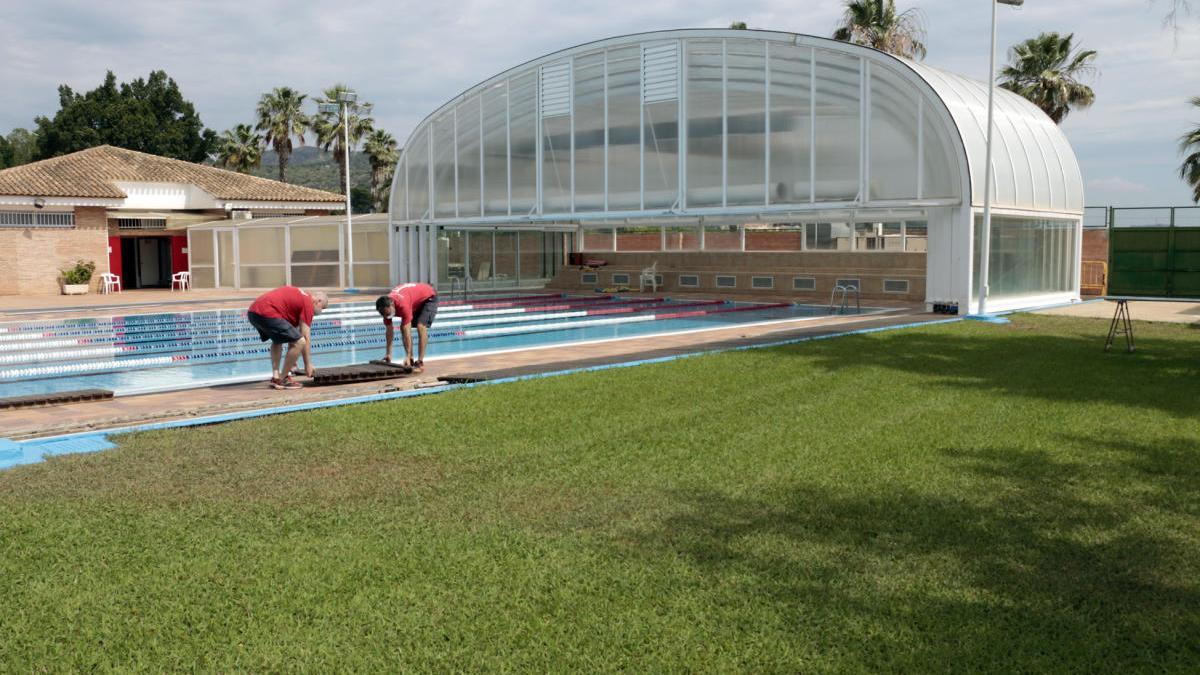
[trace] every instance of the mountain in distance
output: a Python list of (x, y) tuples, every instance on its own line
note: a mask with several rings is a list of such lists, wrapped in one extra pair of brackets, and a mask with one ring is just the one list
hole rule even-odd
[[(309, 146), (300, 146), (294, 148), (289, 160), (287, 183), (324, 190), (336, 193), (340, 193), (339, 167), (332, 153), (323, 151), (318, 148)], [(361, 152), (351, 152), (351, 187), (369, 188), (370, 180), (370, 166), (367, 156)], [(278, 180), (278, 157), (274, 150), (263, 150), (261, 165), (249, 172), (253, 175)]]

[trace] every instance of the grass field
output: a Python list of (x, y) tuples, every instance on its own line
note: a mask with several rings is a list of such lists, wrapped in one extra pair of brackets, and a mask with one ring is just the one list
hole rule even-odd
[(966, 322), (458, 391), (444, 395), (122, 438), (116, 450), (0, 472), (0, 670), (393, 670), (682, 671), (1196, 671), (1200, 652), (1200, 329), (1140, 324), (1138, 354), (1100, 352), (1107, 322), (1019, 315), (1010, 326)]

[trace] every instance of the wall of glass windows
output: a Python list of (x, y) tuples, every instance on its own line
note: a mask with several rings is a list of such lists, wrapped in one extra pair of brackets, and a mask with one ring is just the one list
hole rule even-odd
[(585, 229), (580, 240), (580, 250), (588, 253), (617, 252), (658, 252), (735, 251), (758, 252), (838, 251), (857, 252), (867, 251), (925, 253), (928, 247), (928, 223), (923, 220), (894, 220), (886, 222), (831, 222), (718, 225), (648, 225)]
[[(350, 243), (344, 216), (310, 216), (221, 221), (188, 228), (190, 264), (194, 288), (258, 289), (290, 285), (321, 288), (346, 287), (349, 283)], [(366, 288), (390, 287), (390, 247), (386, 215), (373, 214), (354, 218), (353, 222), (354, 286)]]
[(563, 268), (574, 245), (572, 233), (556, 231), (486, 229), (482, 230), (444, 228), (437, 230), (437, 280), (439, 288), (447, 292), (473, 292), (510, 289), (535, 289), (544, 287)]
[[(1033, 296), (1072, 293), (1078, 280), (1077, 271), (1078, 252), (1075, 245), (1078, 221), (992, 215), (989, 263), (989, 282), (988, 303), (999, 302)], [(973, 297), (978, 293), (983, 224), (983, 215), (976, 215), (975, 219), (972, 288)]]

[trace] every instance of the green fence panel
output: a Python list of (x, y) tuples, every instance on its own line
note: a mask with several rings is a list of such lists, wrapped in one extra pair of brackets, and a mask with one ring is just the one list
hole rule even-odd
[(1110, 246), (1108, 295), (1115, 296), (1178, 298), (1200, 298), (1200, 227), (1162, 227), (1111, 228), (1109, 239)]

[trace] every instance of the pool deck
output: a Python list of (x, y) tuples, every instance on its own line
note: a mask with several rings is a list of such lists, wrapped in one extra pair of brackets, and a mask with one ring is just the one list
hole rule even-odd
[[(16, 440), (229, 413), (443, 385), (439, 377), (464, 376), (496, 379), (500, 376), (551, 372), (722, 349), (840, 333), (850, 331), (947, 319), (912, 307), (896, 308), (886, 314), (835, 316), (781, 321), (763, 325), (746, 325), (694, 332), (575, 345), (557, 345), (500, 354), (439, 358), (431, 353), (424, 373), (391, 380), (279, 391), (271, 390), (265, 382), (192, 389), (182, 391), (122, 397), (108, 400), (12, 410), (0, 413), (1, 436)], [(195, 298), (217, 307), (242, 306), (252, 294), (231, 298), (227, 293), (223, 297)], [(130, 302), (117, 313), (164, 312), (163, 306), (138, 306)], [(0, 305), (0, 320), (29, 320), (33, 315), (6, 317)]]
[[(1200, 303), (1190, 302), (1174, 302), (1138, 300), (1129, 302), (1130, 315), (1133, 320), (1144, 321), (1195, 324), (1200, 322)], [(1112, 301), (1096, 301), (1082, 303), (1070, 306), (1041, 310), (1039, 313), (1063, 316), (1111, 319), (1116, 309), (1116, 303)]]

